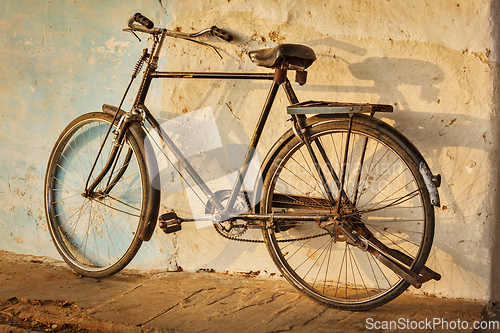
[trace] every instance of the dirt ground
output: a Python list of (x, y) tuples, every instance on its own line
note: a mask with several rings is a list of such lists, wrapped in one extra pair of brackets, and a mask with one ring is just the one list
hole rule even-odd
[(126, 270), (114, 276), (101, 280), (86, 278), (74, 273), (62, 262), (50, 258), (29, 256), (0, 251), (0, 332), (202, 332), (219, 332), (227, 330), (241, 332), (342, 332), (395, 331), (374, 328), (374, 323), (385, 324), (393, 322), (407, 323), (437, 320), (462, 323), (461, 329), (429, 329), (428, 325), (418, 332), (473, 332), (473, 323), (482, 319), (485, 303), (467, 301), (403, 295), (387, 305), (366, 312), (349, 312), (325, 307), (303, 296), (282, 279), (259, 278), (251, 274), (231, 275), (212, 272), (141, 272)]

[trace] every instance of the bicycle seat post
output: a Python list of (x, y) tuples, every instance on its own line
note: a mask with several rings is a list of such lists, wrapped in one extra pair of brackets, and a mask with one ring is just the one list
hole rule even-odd
[(287, 69), (277, 68), (275, 70), (274, 78), (273, 82), (274, 81), (280, 85), (286, 81), (287, 75)]

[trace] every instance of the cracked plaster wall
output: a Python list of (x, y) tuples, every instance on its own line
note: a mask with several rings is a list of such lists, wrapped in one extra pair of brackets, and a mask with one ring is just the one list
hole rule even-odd
[[(90, 110), (99, 110), (102, 103), (117, 104), (136, 60), (148, 42), (139, 43), (132, 37), (121, 32), (129, 15), (140, 11), (160, 25), (189, 32), (214, 25), (228, 29), (236, 38), (231, 44), (211, 39), (222, 51), (223, 61), (211, 50), (183, 41), (168, 41), (161, 69), (204, 71), (262, 71), (251, 63), (246, 54), (249, 50), (273, 46), (280, 42), (302, 43), (313, 47), (318, 58), (309, 71), (308, 85), (295, 89), (299, 99), (337, 100), (351, 102), (376, 102), (392, 104), (396, 111), (383, 119), (401, 131), (418, 147), (435, 173), (442, 174), (443, 183), (440, 189), (442, 207), (436, 210), (436, 236), (428, 265), (442, 274), (442, 281), (426, 283), (422, 290), (412, 292), (485, 300), (499, 297), (497, 270), (499, 246), (497, 225), (498, 147), (498, 37), (494, 32), (499, 10), (487, 0), (433, 1), (277, 1), (214, 0), (210, 1), (125, 1), (118, 3), (96, 1), (7, 1), (0, 2), (0, 98), (4, 107), (1, 112), (0, 209), (0, 248), (9, 251), (58, 257), (46, 228), (42, 197), (45, 166), (53, 144), (62, 130), (71, 119)], [(225, 184), (222, 175), (234, 171), (242, 154), (242, 145), (248, 143), (269, 85), (261, 82), (187, 81), (173, 80), (155, 84), (147, 105), (163, 122), (211, 106), (220, 141), (224, 146), (215, 162), (200, 157), (201, 164), (213, 183)], [(220, 238), (212, 228), (190, 225), (181, 232), (167, 237), (160, 230), (141, 250), (131, 267), (142, 269), (213, 269), (217, 271), (258, 271), (270, 275), (276, 272), (263, 244), (236, 243)], [(162, 208), (175, 208), (181, 217), (191, 215), (193, 206), (185, 184), (172, 178), (173, 183), (164, 193)], [(264, 135), (258, 152), (261, 160), (265, 152), (287, 127), (285, 111), (286, 99), (281, 93), (269, 120), (274, 127)], [(200, 131), (199, 138), (211, 140), (210, 135)], [(257, 240), (259, 232), (244, 235)]]

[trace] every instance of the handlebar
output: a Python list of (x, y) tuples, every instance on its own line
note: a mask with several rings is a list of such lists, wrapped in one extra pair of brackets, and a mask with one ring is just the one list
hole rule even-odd
[[(136, 14), (129, 18), (129, 19), (127, 24), (130, 29), (129, 31), (137, 31), (151, 34), (155, 35), (159, 35), (163, 30), (164, 29), (154, 28), (154, 23), (146, 17), (139, 13), (136, 13)], [(140, 24), (135, 24), (138, 23)]]
[(168, 30), (166, 29), (154, 28), (154, 23), (149, 19), (140, 13), (137, 13), (128, 19), (128, 27), (133, 31), (137, 31), (157, 35), (161, 34), (162, 32), (166, 32), (168, 37), (169, 36), (178, 38), (189, 39), (187, 40), (205, 35), (209, 33), (226, 41), (230, 43), (233, 39), (233, 36), (227, 32), (213, 25), (211, 28), (203, 30), (197, 33), (189, 34)]
[(149, 29), (151, 29), (154, 27), (154, 23), (146, 17), (144, 16), (140, 13), (136, 13), (133, 17), (134, 21), (139, 23), (145, 27)]
[(233, 40), (233, 36), (230, 34), (215, 26), (212, 26), (211, 30), (211, 34), (216, 36), (228, 42), (230, 42)]

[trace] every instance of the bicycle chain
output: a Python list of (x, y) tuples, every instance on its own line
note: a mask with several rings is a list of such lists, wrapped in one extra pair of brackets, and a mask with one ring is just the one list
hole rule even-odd
[[(234, 236), (230, 236), (223, 233), (217, 228), (216, 228), (214, 224), (214, 227), (219, 234), (223, 237), (230, 240), (243, 242), (252, 243), (263, 243), (266, 241), (262, 240), (244, 239), (242, 239)], [(327, 231), (326, 233), (312, 236), (297, 238), (288, 239), (282, 240), (277, 240), (277, 242), (281, 243), (311, 239), (321, 237), (329, 234)]]
[[(225, 233), (223, 233), (214, 223), (214, 227), (217, 232), (220, 235), (225, 238), (230, 240), (243, 242), (250, 243), (263, 243), (266, 241), (262, 240), (258, 240), (239, 238), (239, 236), (231, 236)], [(329, 232), (325, 232), (325, 233), (317, 235), (305, 237), (296, 238), (288, 239), (277, 240), (277, 242), (281, 243), (311, 239), (321, 237), (327, 235), (329, 235)], [(248, 197), (244, 197), (247, 204), (247, 208), (250, 208), (250, 203)], [(218, 194), (222, 197), (224, 195), (224, 191)], [(230, 193), (229, 191), (225, 191), (227, 192), (226, 194)]]

